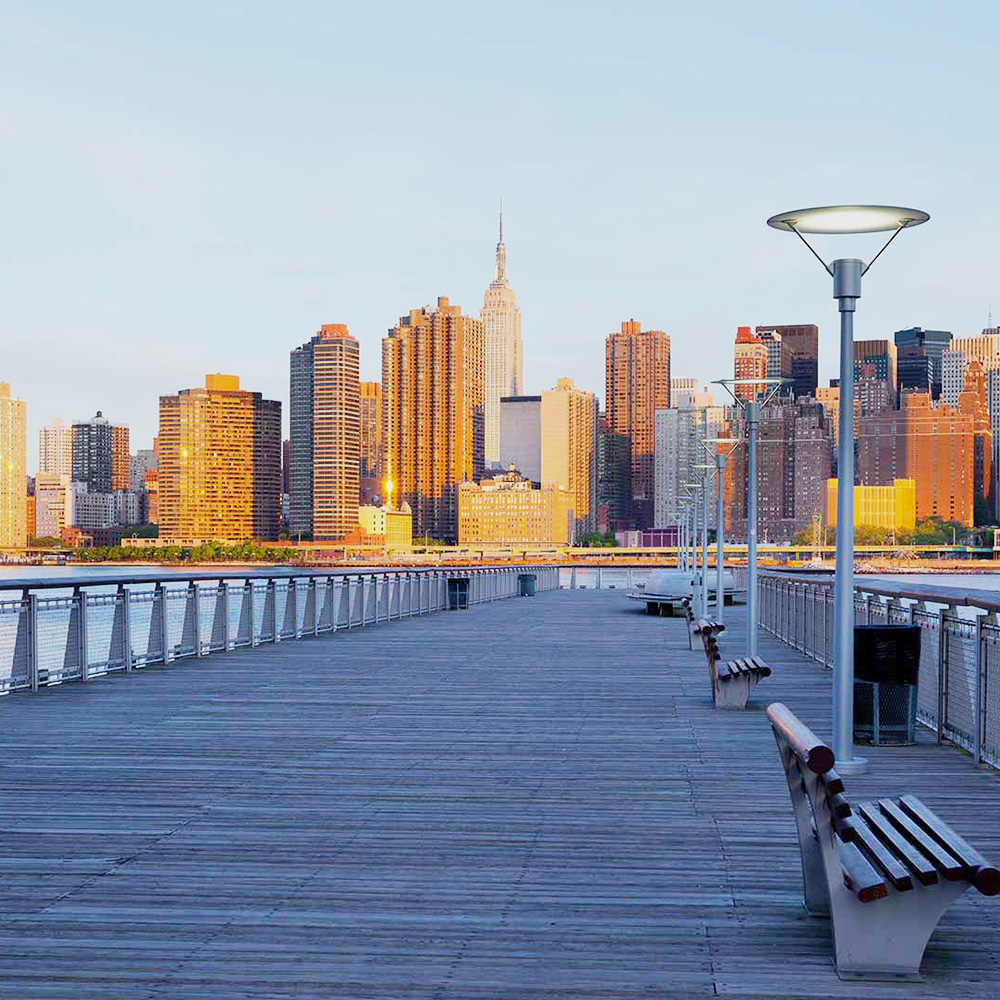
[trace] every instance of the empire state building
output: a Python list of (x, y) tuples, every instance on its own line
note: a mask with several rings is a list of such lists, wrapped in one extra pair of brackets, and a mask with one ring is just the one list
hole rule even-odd
[(496, 260), (493, 280), (485, 292), (484, 306), (480, 317), (484, 328), (485, 350), (485, 462), (487, 466), (499, 464), (500, 454), (499, 422), (501, 397), (521, 395), (523, 388), (523, 370), (520, 314), (515, 293), (508, 282), (501, 210), (499, 240), (496, 250)]

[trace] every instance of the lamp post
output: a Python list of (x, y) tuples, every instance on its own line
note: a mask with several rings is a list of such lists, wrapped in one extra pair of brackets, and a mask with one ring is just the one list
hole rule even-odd
[[(833, 297), (837, 299), (841, 319), (840, 333), (839, 431), (834, 624), (833, 747), (837, 769), (844, 774), (862, 774), (868, 765), (866, 759), (855, 755), (853, 741), (854, 629), (853, 582), (854, 536), (853, 498), (854, 488), (854, 390), (853, 317), (861, 290), (861, 278), (902, 230), (928, 221), (930, 215), (918, 210), (887, 206), (844, 205), (805, 209), (774, 215), (766, 221), (770, 227), (794, 233), (820, 262), (833, 279)], [(853, 258), (838, 259), (827, 264), (802, 234), (860, 234), (892, 233), (869, 263)]]
[(708, 486), (712, 471), (716, 468), (715, 463), (699, 463), (692, 467), (702, 471), (701, 487), (702, 507), (704, 514), (701, 541), (701, 562), (702, 566), (701, 587), (701, 603), (703, 615), (707, 616), (708, 604), (708, 586), (707, 553), (708, 539), (707, 535), (708, 525)]
[(758, 519), (757, 513), (758, 493), (757, 468), (757, 433), (762, 409), (770, 402), (781, 387), (791, 381), (783, 378), (737, 378), (718, 380), (714, 383), (722, 386), (731, 396), (735, 405), (742, 406), (747, 430), (747, 479), (746, 483), (747, 519), (747, 655), (752, 657), (758, 654), (757, 582), (758, 578), (757, 553)]
[(717, 479), (717, 556), (716, 579), (716, 617), (720, 624), (723, 622), (724, 594), (724, 521), (723, 498), (723, 476), (726, 461), (739, 443), (739, 439), (731, 438), (709, 438), (702, 441), (703, 446), (711, 457), (715, 460)]
[[(700, 597), (700, 583), (698, 579), (698, 556), (697, 552), (698, 536), (699, 498), (698, 491), (701, 484), (695, 483), (684, 483), (682, 487), (691, 500), (692, 526), (690, 541), (690, 552), (692, 580), (692, 602), (696, 614), (701, 615), (707, 613), (707, 609), (702, 609)], [(702, 509), (702, 523), (703, 527), (706, 517), (706, 512)], [(704, 574), (704, 566), (701, 570)]]

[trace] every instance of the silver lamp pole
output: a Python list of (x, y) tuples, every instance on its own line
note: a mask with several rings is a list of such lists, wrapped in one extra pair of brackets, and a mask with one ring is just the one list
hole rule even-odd
[(701, 541), (701, 562), (702, 566), (701, 587), (701, 598), (702, 614), (707, 617), (708, 605), (708, 580), (707, 557), (708, 538), (707, 534), (708, 528), (708, 488), (711, 472), (715, 467), (715, 463), (696, 464), (694, 468), (702, 471), (701, 488), (702, 507), (704, 514)]
[[(698, 578), (698, 562), (697, 553), (699, 514), (699, 496), (697, 491), (701, 488), (699, 483), (685, 483), (683, 488), (691, 500), (692, 526), (689, 548), (692, 577), (692, 603), (697, 614), (704, 615), (708, 609), (702, 609), (700, 598), (700, 582)], [(705, 516), (703, 511), (702, 516), (703, 524)]]
[[(737, 406), (742, 406), (747, 429), (747, 479), (746, 483), (747, 515), (747, 656), (756, 656), (758, 652), (758, 566), (757, 562), (758, 514), (757, 437), (762, 408), (770, 403), (774, 396), (789, 380), (782, 378), (739, 378), (718, 380), (713, 384), (719, 384), (727, 390)], [(753, 399), (741, 394), (745, 391), (752, 393)]]
[[(854, 484), (854, 390), (853, 317), (861, 290), (861, 278), (902, 230), (928, 221), (929, 215), (922, 211), (897, 207), (848, 205), (814, 208), (782, 213), (767, 220), (770, 227), (795, 233), (833, 278), (833, 297), (839, 301), (841, 350), (840, 367), (838, 470), (834, 628), (833, 745), (837, 769), (844, 775), (863, 773), (867, 768), (867, 760), (854, 754), (853, 732), (854, 642), (854, 527), (853, 506)], [(891, 232), (888, 239), (867, 265), (855, 258), (838, 259), (827, 265), (802, 234), (852, 234)]]
[[(729, 456), (739, 443), (739, 439), (727, 438), (712, 438), (701, 441), (708, 453), (715, 461), (717, 476), (717, 507), (716, 516), (717, 520), (716, 587), (716, 618), (720, 624), (724, 621), (724, 517), (723, 480), (725, 464)], [(718, 450), (728, 446), (728, 450)]]

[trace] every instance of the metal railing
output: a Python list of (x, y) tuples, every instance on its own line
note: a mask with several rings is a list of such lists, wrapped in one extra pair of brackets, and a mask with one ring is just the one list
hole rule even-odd
[[(856, 624), (915, 624), (921, 628), (917, 715), (918, 721), (939, 736), (970, 752), (976, 763), (984, 762), (1000, 769), (1000, 601), (978, 591), (950, 587), (865, 585), (855, 585)], [(759, 580), (760, 626), (782, 641), (828, 667), (833, 667), (833, 592), (831, 582), (766, 573)]]
[[(443, 610), (449, 607), (448, 580), (468, 579), (469, 605), (518, 596), (520, 574), (535, 574), (538, 592), (558, 587), (558, 570), (551, 566), (495, 567), (309, 573), (292, 571), (199, 573), (158, 578), (109, 578), (81, 573), (77, 579), (0, 581), (0, 695), (73, 681), (86, 681), (113, 672), (130, 672), (144, 666), (356, 628)], [(3, 591), (19, 591), (20, 597), (3, 599)]]

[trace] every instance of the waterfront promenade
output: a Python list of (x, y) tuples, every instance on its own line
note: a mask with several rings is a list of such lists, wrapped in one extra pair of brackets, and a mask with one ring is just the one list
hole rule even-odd
[[(704, 997), (993, 997), (1000, 994), (1000, 903), (968, 893), (948, 912), (928, 946), (924, 984), (841, 983), (829, 960), (829, 926), (802, 910), (800, 869), (787, 788), (762, 708), (781, 699), (822, 735), (829, 727), (829, 671), (765, 636), (762, 653), (775, 669), (743, 713), (713, 712), (703, 654), (688, 652), (683, 621), (646, 616), (618, 591), (553, 592), (195, 660), (0, 699), (0, 997), (55, 1000), (292, 998), (472, 1000)], [(853, 797), (914, 791), (994, 861), (1000, 860), (1000, 777), (928, 739), (916, 748), (871, 751), (872, 773), (847, 784)], [(742, 607), (721, 639), (723, 654), (741, 653)]]

